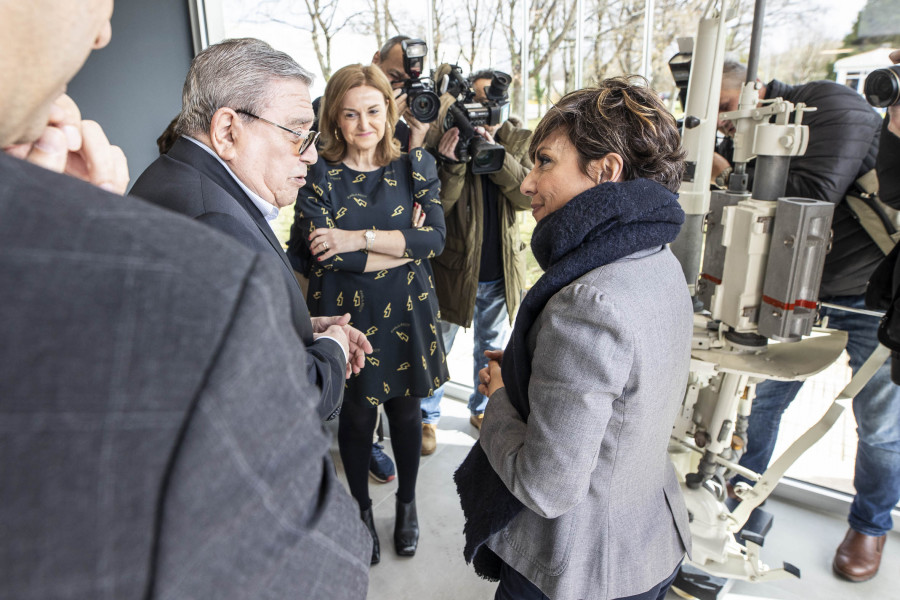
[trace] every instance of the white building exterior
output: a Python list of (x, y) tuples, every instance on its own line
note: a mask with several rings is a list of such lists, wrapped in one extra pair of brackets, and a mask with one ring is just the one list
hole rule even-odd
[(834, 67), (837, 82), (848, 86), (862, 94), (866, 76), (874, 70), (888, 66), (892, 64), (888, 55), (896, 49), (884, 47), (859, 54), (840, 59), (835, 62)]

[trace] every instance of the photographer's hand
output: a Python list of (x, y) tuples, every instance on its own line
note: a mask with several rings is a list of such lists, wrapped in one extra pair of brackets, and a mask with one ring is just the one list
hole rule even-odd
[(458, 158), (455, 152), (456, 146), (459, 140), (459, 128), (454, 127), (447, 130), (443, 135), (439, 143), (438, 148), (439, 154), (452, 161), (457, 162)]
[(475, 132), (483, 138), (488, 142), (492, 144), (496, 144), (496, 143), (490, 131), (487, 130), (487, 128), (480, 126), (474, 128)]
[(404, 119), (410, 127), (411, 131), (409, 146), (410, 149), (420, 147), (424, 147), (425, 138), (430, 126), (429, 124), (420, 122), (412, 116), (408, 109), (407, 112), (403, 115)]
[[(888, 108), (887, 112), (890, 118), (888, 126), (888, 131), (889, 131), (900, 138), (900, 105), (893, 105)], [(895, 64), (900, 63), (900, 50), (896, 50), (889, 55), (890, 60)]]
[(402, 88), (395, 88), (394, 91), (395, 102), (397, 107), (398, 114), (404, 117), (408, 110), (407, 96), (402, 90)]

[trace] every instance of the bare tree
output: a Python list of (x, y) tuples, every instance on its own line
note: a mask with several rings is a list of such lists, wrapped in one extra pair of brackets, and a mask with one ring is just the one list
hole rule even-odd
[(396, 35), (399, 31), (390, 6), (390, 0), (366, 0), (366, 4), (367, 10), (361, 12), (362, 18), (358, 20), (357, 25), (355, 29), (357, 32), (374, 36), (376, 41), (376, 49), (380, 49), (385, 44), (387, 40)]
[(352, 21), (360, 12), (355, 13), (335, 27), (335, 18), (339, 0), (304, 0), (312, 26), (312, 38), (315, 51), (325, 80), (329, 79), (332, 73), (331, 58), (332, 41), (335, 35)]
[[(464, 20), (457, 20), (457, 29), (460, 34), (461, 42), (464, 37), (464, 43), (461, 43), (461, 55), (468, 64), (470, 72), (475, 70), (480, 50), (484, 47), (486, 38), (488, 38), (497, 17), (497, 6), (488, 0), (470, 0), (466, 5)], [(464, 25), (466, 31), (461, 31)]]
[(254, 23), (275, 23), (310, 33), (318, 62), (323, 75), (326, 80), (330, 77), (332, 71), (331, 64), (332, 39), (343, 29), (354, 22), (361, 13), (357, 12), (349, 15), (338, 14), (338, 0), (303, 0), (306, 8), (305, 14), (297, 9), (297, 3), (289, 0), (256, 0), (240, 4), (241, 12), (237, 22)]

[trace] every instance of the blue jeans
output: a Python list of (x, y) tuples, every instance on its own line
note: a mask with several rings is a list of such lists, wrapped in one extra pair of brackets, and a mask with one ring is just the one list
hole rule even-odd
[[(482, 414), (489, 399), (478, 391), (478, 372), (487, 365), (487, 360), (484, 356), (484, 351), (503, 349), (507, 341), (509, 332), (504, 279), (490, 282), (478, 282), (473, 324), (474, 335), (473, 354), (474, 390), (468, 401), (468, 408), (472, 414)], [(440, 401), (444, 393), (443, 385), (430, 397), (424, 398), (421, 403), (424, 423), (437, 424), (440, 417)], [(442, 321), (441, 327), (445, 350), (449, 355), (459, 326)]]
[[(852, 529), (869, 536), (881, 536), (892, 528), (891, 510), (900, 500), (900, 388), (890, 380), (890, 360), (887, 360), (853, 400), (853, 411), (857, 422), (858, 444), (854, 480), (856, 495), (851, 507), (848, 521)], [(767, 381), (758, 384), (749, 419), (747, 450), (740, 460), (741, 465), (761, 473), (768, 465), (772, 455), (782, 415), (802, 386), (802, 382)], [(854, 374), (877, 346), (877, 330), (879, 318), (826, 308), (820, 312), (823, 317), (827, 316), (829, 327), (845, 331), (849, 334), (847, 349)], [(826, 302), (856, 308), (864, 308), (864, 295), (823, 298)], [(746, 480), (738, 476), (732, 482)]]

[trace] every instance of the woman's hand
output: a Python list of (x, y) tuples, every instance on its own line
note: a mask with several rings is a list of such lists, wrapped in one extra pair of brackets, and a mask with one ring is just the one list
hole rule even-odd
[(501, 364), (503, 356), (503, 351), (499, 350), (493, 351), (490, 350), (483, 353), (489, 359), (488, 366), (479, 371), (479, 377), (480, 383), (478, 387), (478, 391), (489, 398), (498, 389), (505, 387), (502, 379), (501, 370)]
[(424, 224), (426, 216), (420, 204), (417, 201), (413, 206), (412, 217), (412, 221), (411, 223), (413, 228), (421, 228)]
[(337, 254), (358, 251), (365, 248), (365, 238), (362, 231), (356, 230), (346, 230), (335, 228), (316, 228), (309, 237), (311, 253), (320, 261), (328, 259)]

